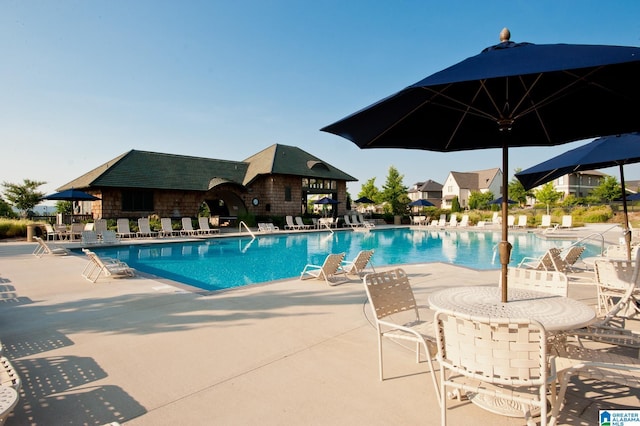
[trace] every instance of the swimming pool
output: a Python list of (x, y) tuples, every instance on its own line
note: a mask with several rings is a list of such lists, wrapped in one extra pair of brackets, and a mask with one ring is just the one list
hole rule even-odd
[[(375, 253), (372, 260), (375, 267), (412, 263), (443, 262), (483, 270), (500, 268), (499, 259), (494, 249), (501, 239), (501, 232), (487, 232), (435, 230), (415, 230), (407, 228), (394, 228), (367, 232), (323, 232), (258, 235), (253, 241), (250, 237), (236, 238), (216, 238), (193, 242), (172, 242), (157, 244), (128, 245), (93, 248), (98, 255), (118, 258), (137, 270), (210, 291), (297, 277), (307, 263), (321, 265), (328, 253), (346, 253), (346, 259), (352, 260), (361, 249), (374, 249)], [(517, 265), (524, 256), (541, 256), (548, 248), (570, 246), (571, 241), (538, 239), (534, 233), (514, 233), (508, 236), (513, 248), (511, 265)], [(588, 245), (583, 257), (599, 254), (599, 247)]]

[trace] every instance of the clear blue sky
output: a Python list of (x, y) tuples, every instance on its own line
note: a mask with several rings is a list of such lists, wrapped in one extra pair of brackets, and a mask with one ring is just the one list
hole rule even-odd
[[(0, 47), (3, 59), (0, 68), (0, 139), (2, 143), (0, 182), (20, 183), (25, 178), (48, 182), (39, 189), (47, 193), (130, 149), (145, 150), (239, 161), (275, 143), (297, 146), (359, 179), (348, 188), (354, 198), (366, 180), (375, 177), (378, 188), (384, 184), (390, 166), (395, 166), (404, 177), (405, 186), (430, 178), (443, 184), (450, 170), (465, 171), (502, 167), (500, 150), (484, 150), (449, 153), (407, 150), (361, 150), (346, 140), (318, 129), (498, 42), (499, 30), (508, 26), (515, 42), (640, 45), (640, 2), (636, 0), (616, 1), (385, 1), (261, 0), (249, 1), (75, 0), (3, 0), (0, 4)], [(526, 168), (589, 141), (584, 141), (551, 148), (518, 148), (510, 150), (510, 168)], [(625, 168), (626, 179), (640, 179), (640, 166), (632, 165)], [(618, 176), (617, 169), (607, 169), (608, 173)]]

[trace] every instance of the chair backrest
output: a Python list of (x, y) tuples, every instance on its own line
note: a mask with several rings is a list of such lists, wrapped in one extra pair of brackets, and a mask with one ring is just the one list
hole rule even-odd
[(349, 215), (345, 214), (344, 216), (344, 220), (347, 225), (352, 225), (351, 221), (350, 220)]
[[(556, 271), (549, 271), (526, 268), (508, 268), (508, 282), (509, 288), (517, 288), (543, 292), (566, 297), (568, 294), (568, 278), (564, 273)], [(502, 276), (500, 273), (500, 288), (502, 285)]]
[(356, 257), (353, 262), (354, 266), (355, 267), (357, 271), (361, 271), (365, 269), (367, 265), (370, 261), (374, 253), (374, 250), (361, 250)]
[(564, 256), (564, 260), (567, 265), (570, 266), (575, 264), (587, 247), (579, 245), (573, 245), (575, 246), (571, 246)]
[(295, 225), (293, 220), (293, 216), (286, 216), (286, 224), (290, 227), (294, 227), (297, 225)]
[(508, 223), (507, 221), (508, 226), (513, 226), (515, 223), (515, 216), (511, 215), (508, 215)]
[(96, 219), (95, 221), (94, 228), (98, 235), (102, 235), (103, 232), (107, 230), (107, 220), (105, 219)]
[(419, 319), (419, 313), (418, 308), (412, 288), (407, 275), (403, 269), (397, 267), (397, 269), (368, 274), (363, 279), (368, 299), (378, 320), (401, 313), (408, 313), (411, 318)]
[(544, 227), (550, 227), (551, 225), (551, 215), (543, 215), (541, 221), (541, 226)]
[[(337, 254), (329, 254), (326, 258), (321, 267), (322, 271), (326, 277), (329, 277), (336, 274), (340, 268), (342, 263), (344, 259), (345, 253), (341, 253)], [(318, 277), (323, 279), (325, 277)]]
[(152, 233), (151, 229), (150, 228), (150, 222), (149, 218), (140, 218), (138, 219), (138, 223), (139, 231), (142, 233)]
[(526, 227), (527, 225), (527, 216), (525, 215), (519, 215), (518, 220), (518, 226), (521, 227)]
[(47, 234), (55, 234), (56, 232), (51, 224), (47, 223), (45, 223), (45, 229)]
[(93, 231), (94, 229), (94, 223), (92, 222), (87, 222), (84, 226), (83, 230), (86, 231)]
[(452, 213), (450, 217), (449, 224), (451, 226), (456, 226), (457, 224), (457, 215), (456, 213)]
[(211, 229), (209, 225), (209, 219), (208, 217), (200, 216), (199, 218), (198, 216), (198, 221), (199, 229), (203, 230), (208, 231)]
[(83, 244), (93, 244), (98, 243), (98, 239), (97, 234), (95, 231), (91, 230), (83, 230), (81, 234), (81, 236)]
[(570, 215), (563, 215), (562, 219), (562, 223), (561, 226), (564, 227), (568, 227), (568, 228), (572, 227), (572, 216)]
[(462, 226), (468, 226), (469, 220), (469, 215), (465, 214), (466, 215), (463, 215), (459, 225)]
[(296, 216), (295, 219), (296, 224), (299, 226), (304, 227), (306, 226), (303, 221), (301, 217), (300, 216)]
[(190, 217), (183, 217), (182, 220), (182, 226), (183, 230), (188, 231), (194, 231), (194, 229), (192, 225), (192, 222)]
[(530, 319), (496, 318), (475, 317), (448, 311), (437, 311), (434, 318), (438, 351), (438, 360), (442, 367), (461, 375), (489, 383), (516, 386), (545, 386), (547, 381), (547, 340), (545, 328), (538, 322)]
[(81, 223), (72, 223), (71, 226), (71, 233), (77, 235), (81, 235), (81, 234), (85, 227), (85, 225)]
[(161, 223), (162, 231), (166, 233), (171, 233), (173, 232), (172, 221), (171, 223), (171, 218), (162, 218), (160, 219)]
[(129, 219), (125, 218), (121, 218), (117, 219), (117, 232), (125, 234), (130, 233), (130, 230)]
[(107, 244), (111, 244), (119, 242), (118, 241), (117, 236), (115, 231), (111, 230), (104, 230), (102, 233), (102, 239), (103, 243)]
[(492, 218), (492, 222), (497, 222), (499, 213), (496, 211), (495, 213), (494, 211)]

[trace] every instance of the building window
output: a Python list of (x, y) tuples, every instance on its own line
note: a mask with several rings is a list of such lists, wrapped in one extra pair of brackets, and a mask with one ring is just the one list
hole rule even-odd
[(292, 201), (292, 194), (291, 187), (287, 186), (284, 189), (284, 195), (285, 201)]
[(129, 190), (125, 191), (122, 191), (122, 211), (150, 211), (154, 210), (153, 197), (153, 191), (137, 190)]
[(337, 189), (337, 181), (335, 180), (326, 179), (306, 178), (301, 178), (301, 185), (304, 190), (312, 189), (329, 190), (333, 190)]

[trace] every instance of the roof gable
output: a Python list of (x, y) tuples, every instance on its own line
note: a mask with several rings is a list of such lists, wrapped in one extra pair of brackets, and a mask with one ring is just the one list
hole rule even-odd
[(243, 184), (248, 184), (260, 175), (269, 174), (278, 174), (317, 178), (332, 179), (348, 181), (354, 181), (358, 180), (349, 175), (301, 149), (296, 147), (278, 144), (275, 144), (262, 151), (246, 159), (245, 162), (248, 163), (248, 169), (244, 179)]

